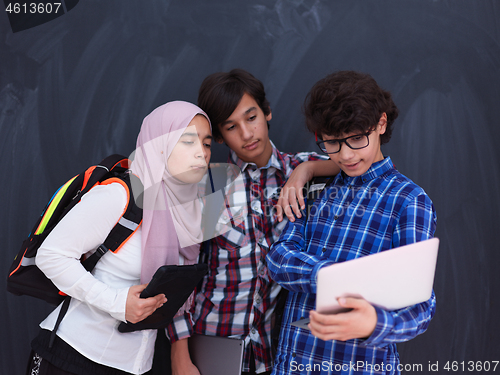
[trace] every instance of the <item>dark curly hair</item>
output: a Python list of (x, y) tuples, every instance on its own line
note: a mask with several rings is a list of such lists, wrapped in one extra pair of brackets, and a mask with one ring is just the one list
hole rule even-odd
[(392, 99), (390, 92), (382, 90), (374, 79), (368, 74), (351, 71), (341, 71), (331, 74), (317, 82), (312, 88), (306, 97), (303, 109), (305, 115), (307, 128), (319, 137), (323, 134), (336, 137), (355, 132), (364, 133), (374, 128), (384, 111), (387, 116), (387, 125), (385, 133), (380, 136), (381, 144), (387, 143), (391, 137), (393, 124), (399, 112)]
[(242, 69), (234, 69), (229, 72), (220, 72), (211, 74), (205, 78), (200, 87), (198, 97), (198, 106), (206, 112), (212, 124), (212, 134), (216, 140), (222, 139), (219, 125), (226, 121), (236, 108), (244, 94), (246, 93), (253, 97), (266, 116), (271, 113), (271, 109), (265, 93), (264, 86), (261, 81), (248, 72)]

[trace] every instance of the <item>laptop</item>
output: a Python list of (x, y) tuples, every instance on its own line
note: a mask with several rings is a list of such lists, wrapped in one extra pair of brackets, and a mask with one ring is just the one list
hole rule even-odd
[[(347, 311), (338, 304), (338, 297), (352, 297), (363, 298), (373, 305), (389, 311), (402, 308), (426, 301), (431, 297), (436, 266), (439, 243), (438, 237), (426, 240), (339, 263), (321, 269), (318, 273), (316, 303), (316, 311), (327, 314), (337, 313)], [(301, 328), (308, 329), (309, 319), (302, 319), (291, 324)]]
[(188, 340), (191, 358), (193, 362), (199, 370), (201, 375), (241, 375), (242, 363), (244, 347), (244, 340), (232, 338), (215, 336), (201, 335), (194, 335)]

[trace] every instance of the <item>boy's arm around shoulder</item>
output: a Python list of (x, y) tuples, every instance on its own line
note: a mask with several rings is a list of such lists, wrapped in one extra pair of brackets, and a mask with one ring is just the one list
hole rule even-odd
[(340, 169), (335, 163), (325, 156), (319, 155), (315, 153), (300, 153), (295, 156), (301, 162), (291, 173), (281, 190), (276, 212), (278, 221), (281, 222), (285, 215), (291, 222), (295, 221), (295, 217), (299, 218), (302, 216), (301, 212), (305, 207), (304, 185), (315, 177), (332, 176), (339, 173)]

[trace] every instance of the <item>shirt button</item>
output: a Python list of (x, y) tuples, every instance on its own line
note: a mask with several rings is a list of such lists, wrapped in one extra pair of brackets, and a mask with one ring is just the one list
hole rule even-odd
[(255, 334), (256, 333), (256, 329), (254, 328), (252, 328), (251, 331), (252, 334)]
[(323, 253), (327, 251), (326, 247), (325, 249), (324, 247), (322, 250)]
[(336, 220), (340, 217), (337, 215), (336, 215), (334, 216), (334, 220)]
[(292, 353), (292, 357), (295, 358), (296, 357), (296, 353), (294, 353), (296, 352)]
[(261, 212), (261, 205), (260, 201), (256, 200), (254, 200), (253, 202), (252, 200), (251, 206), (253, 210), (257, 212)]

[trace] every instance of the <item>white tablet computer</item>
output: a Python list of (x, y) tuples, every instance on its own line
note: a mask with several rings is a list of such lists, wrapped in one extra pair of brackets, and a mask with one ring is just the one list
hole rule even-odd
[[(338, 297), (352, 297), (363, 298), (373, 305), (389, 311), (402, 308), (426, 301), (431, 297), (434, 279), (439, 243), (438, 237), (426, 240), (339, 263), (321, 269), (318, 273), (316, 303), (316, 311), (323, 313), (336, 313), (346, 311), (338, 303)], [(308, 319), (303, 319), (291, 324), (303, 328), (307, 328)]]

